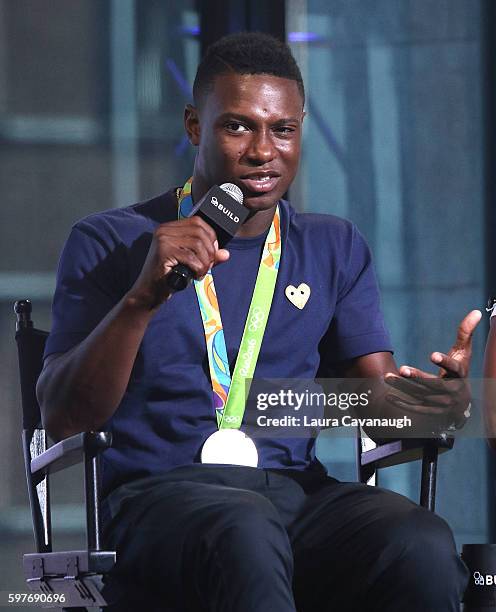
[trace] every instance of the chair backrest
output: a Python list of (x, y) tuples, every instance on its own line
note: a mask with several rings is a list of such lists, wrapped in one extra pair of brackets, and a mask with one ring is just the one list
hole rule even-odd
[(22, 406), (23, 414), (23, 430), (22, 437), (24, 460), (29, 499), (31, 508), (35, 541), (38, 552), (51, 552), (51, 530), (49, 494), (49, 485), (47, 476), (38, 482), (33, 479), (31, 471), (31, 460), (46, 450), (47, 446), (46, 434), (41, 423), (40, 407), (36, 397), (36, 384), (42, 368), (44, 348), (49, 333), (35, 328), (31, 319), (32, 306), (30, 300), (25, 299), (14, 302), (14, 310), (17, 318), (15, 335), (18, 351)]
[(16, 339), (18, 351), (19, 366), (24, 429), (35, 429), (40, 427), (41, 420), (40, 409), (36, 396), (36, 384), (42, 368), (44, 350), (48, 332), (34, 328), (31, 318), (32, 306), (28, 299), (15, 301), (14, 308), (17, 317), (16, 326)]

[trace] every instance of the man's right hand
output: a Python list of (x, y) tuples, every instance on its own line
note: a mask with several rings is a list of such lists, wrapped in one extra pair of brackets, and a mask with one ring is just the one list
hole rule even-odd
[(225, 249), (219, 249), (216, 235), (214, 231), (204, 220), (197, 216), (161, 224), (155, 231), (149, 251), (141, 272), (127, 296), (151, 310), (156, 308), (170, 297), (173, 292), (168, 286), (166, 278), (174, 266), (180, 263), (189, 267), (193, 273), (195, 279), (202, 279), (212, 267), (227, 260), (230, 253)]
[(165, 279), (173, 267), (179, 263), (189, 267), (197, 279), (203, 277), (211, 267), (230, 258), (227, 250), (218, 248), (215, 231), (197, 216), (162, 224), (155, 231), (144, 265), (134, 285), (83, 341), (72, 349), (46, 361), (37, 388), (44, 426), (53, 440), (59, 440), (79, 432), (100, 429), (110, 419), (120, 403), (127, 387), (138, 350), (149, 323), (155, 314), (155, 309), (171, 295)]

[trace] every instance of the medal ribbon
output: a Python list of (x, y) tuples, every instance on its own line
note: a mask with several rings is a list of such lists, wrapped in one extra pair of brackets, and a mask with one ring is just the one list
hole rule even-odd
[[(195, 287), (204, 329), (215, 410), (218, 428), (240, 428), (245, 410), (245, 395), (248, 391), (246, 379), (253, 378), (274, 294), (281, 254), (280, 212), (277, 206), (264, 246), (254, 289), (232, 377), (230, 373), (222, 322), (212, 273), (210, 269), (201, 281), (194, 280)], [(178, 193), (178, 215), (180, 219), (188, 216), (193, 208), (191, 193), (192, 177)]]

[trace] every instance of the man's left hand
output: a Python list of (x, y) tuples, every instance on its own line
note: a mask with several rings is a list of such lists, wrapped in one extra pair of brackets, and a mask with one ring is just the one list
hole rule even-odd
[(404, 365), (399, 368), (400, 377), (393, 373), (385, 375), (385, 380), (392, 389), (385, 396), (386, 401), (406, 412), (421, 415), (440, 415), (440, 422), (448, 423), (458, 428), (463, 426), (469, 414), (469, 408), (471, 396), (470, 389), (467, 379), (472, 351), (472, 339), (473, 333), (483, 314), (477, 310), (473, 310), (465, 316), (458, 328), (456, 341), (448, 353), (435, 352), (431, 354), (431, 361), (439, 367), (438, 375), (432, 374), (411, 366)]

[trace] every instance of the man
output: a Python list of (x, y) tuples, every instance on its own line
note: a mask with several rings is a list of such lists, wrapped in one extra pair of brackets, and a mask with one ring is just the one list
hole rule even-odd
[[(185, 127), (191, 144), (198, 148), (192, 182), (142, 204), (90, 216), (75, 225), (62, 256), (54, 305), (54, 325), (47, 347), (45, 365), (38, 387), (45, 427), (56, 440), (87, 429), (111, 429), (115, 442), (103, 459), (103, 494), (108, 515), (106, 538), (117, 549), (116, 585), (133, 585), (141, 597), (153, 592), (157, 609), (274, 612), (330, 610), (456, 611), (468, 575), (457, 555), (450, 530), (442, 520), (397, 494), (354, 483), (340, 483), (326, 474), (314, 454), (314, 440), (302, 438), (258, 439), (249, 443), (259, 456), (256, 465), (237, 456), (236, 443), (226, 451), (224, 466), (201, 461), (206, 444), (222, 426), (231, 377), (251, 308), (268, 302), (270, 310), (255, 373), (256, 377), (314, 379), (319, 365), (356, 378), (398, 374), (380, 310), (376, 283), (367, 246), (353, 224), (331, 216), (298, 214), (282, 199), (298, 170), (305, 91), (299, 70), (287, 46), (263, 34), (240, 34), (224, 38), (211, 47), (199, 67), (194, 86), (194, 105), (185, 107)], [(182, 204), (200, 199), (212, 186), (231, 181), (242, 190), (249, 217), (226, 250), (218, 246), (214, 231), (198, 217), (183, 218)], [(470, 338), (479, 316), (472, 312), (461, 324), (456, 345), (449, 354), (432, 354), (444, 375), (462, 379), (467, 373), (470, 356)], [(439, 379), (429, 378), (430, 403), (410, 394), (409, 413), (444, 413), (455, 423), (463, 421), (464, 391), (448, 399), (435, 388)], [(200, 282), (174, 295), (167, 287), (167, 276), (178, 262), (189, 266)], [(255, 289), (267, 260), (278, 279), (261, 302)], [(392, 385), (388, 393), (388, 410), (406, 406)], [(115, 609), (140, 609), (128, 595)], [(402, 370), (403, 376), (430, 376), (411, 368)], [(412, 392), (402, 377), (393, 376), (396, 386)], [(290, 288), (303, 292), (297, 304)]]

